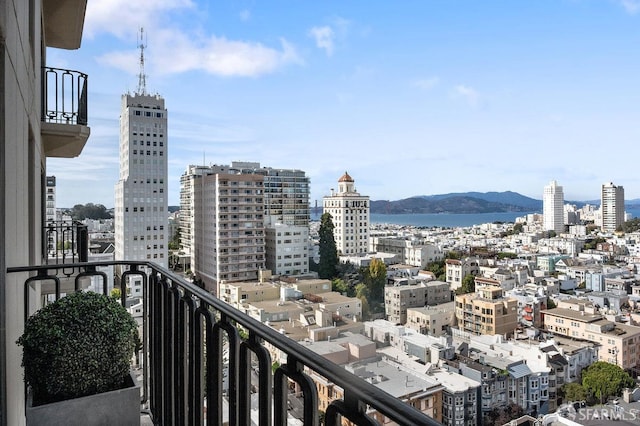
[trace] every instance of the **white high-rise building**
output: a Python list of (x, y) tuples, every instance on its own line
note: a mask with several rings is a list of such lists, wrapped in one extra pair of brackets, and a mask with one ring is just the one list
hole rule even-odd
[[(136, 93), (123, 95), (121, 101), (119, 157), (120, 161), (119, 180), (115, 187), (115, 260), (148, 260), (165, 267), (168, 263), (168, 205), (167, 188), (168, 178), (167, 155), (168, 151), (167, 122), (167, 113), (164, 100), (160, 95), (150, 95), (146, 93), (144, 72), (141, 68), (139, 83)], [(144, 60), (141, 52), (141, 66)], [(145, 46), (141, 45), (142, 53)]]
[(545, 231), (554, 231), (558, 233), (564, 232), (564, 202), (563, 187), (558, 185), (555, 180), (550, 182), (550, 184), (544, 187), (543, 200), (543, 226)]
[(356, 191), (354, 179), (346, 172), (338, 181), (338, 192), (332, 191), (331, 195), (323, 197), (323, 213), (331, 214), (334, 227), (334, 236), (337, 250), (340, 255), (350, 255), (367, 253), (369, 244), (370, 205), (368, 196), (361, 195)]
[(624, 196), (624, 188), (621, 186), (617, 186), (610, 182), (602, 185), (601, 198), (602, 230), (606, 232), (615, 232), (620, 226), (624, 224), (625, 217)]

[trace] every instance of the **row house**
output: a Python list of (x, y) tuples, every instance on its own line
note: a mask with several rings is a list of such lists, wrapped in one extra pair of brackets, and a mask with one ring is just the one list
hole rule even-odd
[(493, 410), (497, 410), (506, 408), (508, 404), (507, 387), (508, 389), (508, 374), (464, 355), (458, 355), (454, 360), (448, 361), (444, 367), (451, 371), (458, 373), (468, 378), (480, 383), (480, 393), (478, 405), (479, 414), (477, 419), (481, 419), (487, 414)]

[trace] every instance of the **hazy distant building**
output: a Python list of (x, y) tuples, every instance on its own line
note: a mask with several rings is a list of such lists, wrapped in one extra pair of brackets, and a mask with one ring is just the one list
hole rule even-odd
[(614, 232), (619, 227), (623, 225), (625, 217), (624, 212), (624, 188), (621, 186), (617, 186), (612, 183), (602, 184), (601, 198), (602, 230), (606, 232)]
[(167, 156), (168, 151), (167, 124), (167, 113), (164, 100), (160, 95), (148, 95), (143, 85), (134, 95), (127, 94), (123, 95), (121, 101), (120, 130), (120, 159), (119, 180), (115, 187), (115, 260), (149, 260), (166, 267), (168, 262), (168, 208), (167, 187), (168, 179)]
[(355, 189), (354, 179), (346, 172), (338, 181), (338, 191), (336, 192), (332, 189), (331, 195), (323, 197), (323, 213), (327, 213), (331, 214), (334, 227), (334, 236), (338, 253), (342, 255), (363, 254), (368, 252), (369, 240), (370, 205), (368, 196), (360, 195)]
[(558, 185), (555, 180), (550, 182), (550, 184), (544, 187), (543, 200), (543, 226), (545, 231), (554, 231), (558, 233), (564, 232), (564, 202), (563, 187)]

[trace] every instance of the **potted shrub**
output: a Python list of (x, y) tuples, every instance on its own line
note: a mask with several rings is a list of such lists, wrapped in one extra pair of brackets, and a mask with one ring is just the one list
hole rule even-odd
[(77, 292), (68, 295), (42, 308), (29, 318), (25, 324), (24, 334), (16, 342), (23, 347), (22, 364), (25, 370), (25, 380), (28, 386), (30, 403), (27, 408), (27, 425), (45, 425), (140, 424), (140, 392), (130, 374), (131, 360), (135, 346), (136, 322), (126, 310), (111, 297), (92, 292)]

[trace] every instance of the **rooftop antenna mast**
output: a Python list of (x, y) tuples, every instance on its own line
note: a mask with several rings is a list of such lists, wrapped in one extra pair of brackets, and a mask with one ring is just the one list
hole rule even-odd
[(141, 26), (140, 31), (139, 43), (138, 46), (140, 50), (140, 71), (138, 75), (138, 81), (137, 94), (146, 95), (146, 75), (144, 71), (144, 50), (147, 46), (146, 43), (146, 39), (144, 36), (144, 31)]

